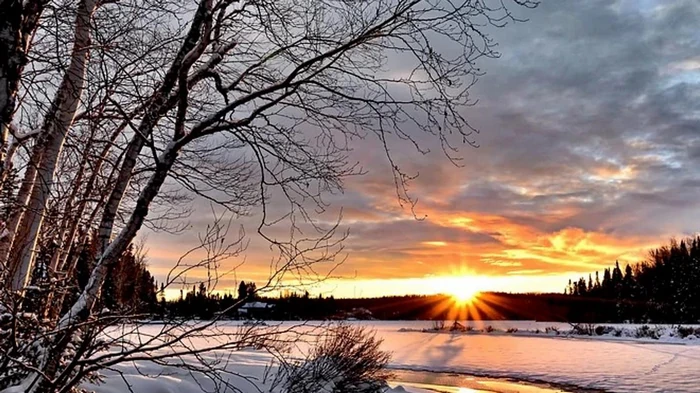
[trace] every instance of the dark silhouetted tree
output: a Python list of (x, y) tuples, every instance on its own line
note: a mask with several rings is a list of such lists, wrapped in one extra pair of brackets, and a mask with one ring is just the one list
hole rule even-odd
[[(617, 305), (617, 319), (622, 320), (649, 321), (679, 323), (697, 323), (700, 319), (700, 256), (700, 237), (678, 241), (672, 240), (669, 244), (650, 251), (648, 259), (634, 265), (626, 265), (623, 273), (617, 260), (613, 269), (605, 268), (602, 282), (598, 286), (597, 272), (592, 292), (585, 284), (586, 280), (582, 277), (575, 283), (570, 282), (568, 293), (572, 295), (588, 296), (615, 301)], [(589, 274), (589, 286), (592, 278)], [(587, 294), (583, 289), (588, 289)]]
[(248, 296), (248, 292), (247, 283), (246, 285), (245, 281), (241, 281), (238, 288), (238, 299), (241, 300), (246, 299)]

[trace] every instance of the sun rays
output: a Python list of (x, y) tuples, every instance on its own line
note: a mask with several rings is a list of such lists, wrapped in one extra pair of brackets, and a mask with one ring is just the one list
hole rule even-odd
[(460, 306), (464, 306), (470, 304), (475, 301), (482, 289), (469, 279), (446, 280), (440, 285), (441, 290), (445, 295), (449, 295), (455, 303)]
[(432, 306), (432, 314), (439, 318), (447, 320), (487, 319), (491, 315), (497, 314), (490, 304), (490, 295), (483, 293), (489, 289), (488, 280), (484, 277), (466, 274), (460, 271), (458, 275), (451, 276), (435, 277), (427, 278), (444, 297)]
[(462, 305), (471, 303), (475, 301), (480, 292), (478, 289), (466, 287), (460, 287), (462, 288), (457, 288), (450, 290), (448, 294), (454, 299), (457, 304), (462, 304)]

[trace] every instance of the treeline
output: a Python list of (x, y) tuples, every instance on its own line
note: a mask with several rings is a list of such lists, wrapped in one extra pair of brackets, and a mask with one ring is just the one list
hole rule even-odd
[(328, 297), (319, 296), (315, 297), (310, 296), (308, 292), (302, 294), (294, 292), (288, 292), (277, 298), (261, 297), (257, 295), (256, 283), (241, 281), (235, 297), (232, 293), (218, 293), (209, 291), (204, 283), (192, 287), (190, 291), (181, 290), (179, 298), (168, 301), (162, 300), (157, 317), (167, 319), (197, 319), (208, 320), (216, 317), (224, 319), (259, 319), (282, 320), (304, 320), (333, 318), (338, 312), (336, 301), (332, 296)]
[[(147, 268), (145, 256), (136, 253), (133, 243), (116, 263), (109, 265), (107, 276), (103, 285), (100, 303), (107, 310), (124, 314), (152, 314), (158, 310), (158, 284)], [(83, 289), (89, 279), (88, 262), (95, 260), (84, 258), (80, 262), (80, 269), (78, 287)]]
[(613, 269), (605, 269), (601, 281), (598, 271), (586, 278), (582, 277), (576, 282), (570, 281), (565, 291), (567, 295), (587, 299), (605, 301), (606, 307), (580, 309), (576, 316), (578, 320), (689, 323), (697, 323), (700, 319), (700, 236), (679, 241), (672, 240), (669, 245), (658, 248), (650, 252), (648, 260), (624, 268), (624, 273), (617, 262)]
[[(206, 320), (216, 317), (224, 319), (304, 320), (355, 319), (404, 320), (533, 320), (566, 322), (576, 319), (580, 309), (588, 307), (583, 298), (567, 296), (562, 294), (531, 294), (483, 293), (468, 308), (461, 305), (448, 295), (412, 295), (374, 298), (358, 298), (354, 299), (317, 296), (311, 296), (307, 293), (288, 293), (276, 298), (262, 297), (228, 293), (209, 293), (203, 283), (187, 291), (183, 290), (178, 298), (162, 302), (157, 313), (152, 316), (156, 319), (199, 319)], [(240, 311), (249, 308), (244, 312)]]
[[(229, 317), (234, 317), (236, 310), (232, 308), (236, 304), (246, 300), (248, 297), (247, 291), (244, 296), (245, 299), (235, 297), (229, 293), (223, 295), (216, 293), (210, 293), (204, 283), (200, 283), (199, 286), (193, 286), (191, 290), (186, 292), (180, 289), (180, 296), (175, 300), (162, 302), (162, 306), (158, 317), (161, 319), (201, 319), (205, 320), (212, 319), (214, 316), (223, 312)], [(255, 297), (251, 294), (250, 298), (251, 300)]]

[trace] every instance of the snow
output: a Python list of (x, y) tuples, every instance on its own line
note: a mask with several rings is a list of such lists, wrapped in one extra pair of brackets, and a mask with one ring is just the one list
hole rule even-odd
[[(383, 348), (392, 353), (391, 368), (398, 370), (420, 370), (432, 373), (460, 373), (475, 376), (516, 379), (521, 381), (546, 382), (619, 392), (697, 392), (700, 387), (700, 346), (697, 339), (686, 339), (684, 344), (626, 338), (625, 342), (618, 338), (549, 336), (524, 333), (553, 326), (563, 331), (572, 328), (566, 324), (497, 321), (470, 323), (477, 329), (493, 326), (495, 332), (478, 334), (448, 333), (428, 334), (419, 330), (432, 328), (430, 322), (403, 321), (395, 322), (371, 321), (361, 321), (351, 323), (373, 328), (384, 339)], [(158, 366), (147, 361), (141, 361), (135, 364), (122, 365), (118, 368), (135, 393), (184, 393), (213, 390), (214, 384), (205, 378), (198, 378), (186, 370)], [(259, 392), (253, 385), (270, 386), (264, 375), (273, 358), (266, 352), (247, 349), (229, 354), (231, 367), (237, 374), (226, 376), (227, 380), (245, 393)], [(115, 370), (103, 373), (107, 383), (99, 386), (85, 385), (99, 393), (114, 393), (128, 390)], [(426, 385), (399, 380), (392, 384), (391, 393), (405, 392), (416, 393), (428, 392)], [(226, 322), (218, 328), (233, 329), (240, 322)], [(159, 329), (158, 324), (141, 327), (142, 332)], [(455, 388), (446, 387), (443, 392), (458, 392)], [(505, 334), (506, 329), (516, 329), (516, 334)], [(624, 329), (637, 329), (635, 325), (625, 325)], [(668, 332), (671, 327), (662, 327)]]
[(262, 302), (256, 302), (250, 302), (246, 303), (241, 306), (241, 309), (264, 309), (271, 308), (275, 305)]
[[(418, 332), (434, 334), (483, 335), (496, 336), (500, 335), (528, 337), (572, 338), (584, 340), (600, 340), (624, 342), (651, 343), (663, 343), (685, 345), (700, 345), (695, 334), (682, 335), (679, 331), (680, 326), (662, 325), (650, 325), (612, 324), (590, 325), (594, 333), (588, 334), (584, 330), (590, 328), (586, 326), (578, 328), (584, 331), (577, 331), (570, 325), (564, 326), (548, 324), (542, 329), (541, 327), (520, 329), (512, 327), (504, 328), (496, 328), (491, 325), (487, 325), (479, 327), (475, 326), (462, 327), (458, 329), (450, 329), (450, 323), (443, 328), (437, 329), (433, 326), (420, 328), (400, 328), (398, 332)], [(700, 327), (696, 325), (685, 325), (681, 327), (700, 333)], [(596, 327), (601, 327), (601, 334), (595, 333)]]

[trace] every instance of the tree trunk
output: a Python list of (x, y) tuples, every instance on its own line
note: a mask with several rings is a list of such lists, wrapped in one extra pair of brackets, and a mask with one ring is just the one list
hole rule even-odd
[[(70, 260), (67, 259), (71, 252), (78, 232), (80, 223), (86, 208), (88, 199), (93, 193), (98, 176), (112, 146), (112, 142), (121, 134), (127, 123), (124, 123), (124, 125), (116, 129), (112, 134), (108, 144), (104, 147), (93, 168), (81, 197), (75, 208), (72, 208), (71, 216), (65, 232), (65, 239), (63, 239), (63, 246), (58, 248), (56, 254), (52, 260), (52, 267), (55, 272), (62, 272), (64, 276), (68, 278), (73, 276), (78, 258), (77, 254)], [(58, 293), (54, 303), (53, 298), (53, 293), (50, 294), (46, 302), (47, 307), (45, 315), (51, 319), (58, 316), (62, 309), (65, 298), (65, 291)], [(97, 207), (90, 216), (87, 222), (93, 222), (95, 216), (100, 208), (99, 202)]]
[[(170, 94), (176, 86), (180, 75), (183, 70), (183, 64), (197, 47), (202, 37), (202, 29), (211, 18), (211, 1), (201, 1), (187, 35), (170, 67), (164, 77), (161, 85), (150, 98), (145, 110), (143, 119), (135, 136), (130, 142), (121, 168), (116, 180), (115, 186), (110, 195), (102, 215), (98, 229), (98, 239), (100, 246), (99, 251), (103, 253), (110, 241), (117, 212), (125, 191), (132, 176), (132, 172), (136, 164), (139, 153), (152, 133), (154, 127), (160, 119), (177, 101), (170, 101)], [(186, 72), (192, 64), (190, 63), (185, 68)]]
[(25, 174), (16, 198), (16, 204), (8, 220), (6, 227), (9, 234), (0, 240), (0, 266), (6, 266), (9, 274), (12, 274), (17, 268), (18, 262), (18, 258), (10, 258), (10, 250), (16, 237), (20, 222), (22, 218), (30, 197), (36, 176), (36, 170), (42, 156), (42, 152), (41, 145), (43, 145), (43, 138), (40, 137), (36, 142), (32, 150), (30, 161), (26, 167)]
[(20, 134), (16, 132), (12, 135), (12, 142), (8, 144), (8, 148), (4, 152), (4, 158), (2, 163), (0, 163), (2, 170), (0, 170), (0, 184), (4, 184), (9, 174), (13, 167), (13, 159), (16, 152), (20, 145), (21, 145), (28, 140), (36, 136), (41, 130), (36, 130), (24, 134)]
[[(0, 59), (0, 161), (4, 164), (10, 125), (14, 115), (16, 96), (19, 86), (21, 70), (26, 61), (25, 53), (22, 49), (21, 38), (22, 13), (23, 9), (21, 0), (0, 0), (0, 35), (0, 51), (3, 55)], [(4, 172), (4, 168), (0, 168), (0, 174)]]
[(15, 109), (18, 89), (21, 75), (24, 67), (27, 62), (27, 55), (33, 35), (38, 25), (39, 18), (45, 6), (46, 0), (0, 0), (0, 52), (0, 108), (0, 177), (3, 177), (7, 169), (5, 162), (9, 132)]
[(91, 20), (97, 4), (96, 0), (83, 0), (79, 5), (75, 23), (74, 43), (71, 55), (71, 60), (50, 110), (45, 118), (44, 127), (47, 137), (47, 144), (42, 159), (38, 168), (28, 207), (24, 215), (20, 229), (26, 231), (27, 235), (25, 241), (14, 242), (11, 253), (15, 253), (20, 259), (18, 268), (14, 271), (10, 285), (11, 289), (19, 291), (25, 287), (30, 276), (36, 252), (36, 246), (44, 215), (48, 198), (52, 188), (56, 165), (69, 129), (72, 125), (80, 100), (85, 81), (85, 72), (88, 60), (90, 40)]
[(160, 189), (177, 158), (179, 147), (175, 141), (171, 142), (157, 160), (155, 171), (140, 193), (130, 217), (125, 226), (113, 242), (109, 243), (115, 216), (139, 154), (148, 137), (159, 120), (168, 111), (167, 104), (170, 93), (176, 85), (178, 77), (182, 71), (183, 61), (198, 44), (204, 22), (211, 19), (211, 1), (201, 1), (187, 36), (160, 87), (150, 99), (137, 133), (130, 143), (112, 192), (105, 208), (99, 229), (99, 240), (104, 247), (100, 250), (100, 257), (91, 273), (87, 284), (74, 304), (60, 319), (55, 329), (57, 333), (45, 349), (39, 363), (38, 370), (30, 374), (25, 381), (31, 381), (28, 393), (48, 393), (52, 390), (51, 380), (55, 375), (61, 358), (69, 342), (67, 338), (74, 332), (78, 325), (89, 317), (100, 292), (110, 265), (116, 261), (133, 240), (148, 214), (149, 208)]
[[(82, 215), (82, 209), (75, 205), (75, 201), (78, 196), (89, 161), (94, 138), (94, 128), (85, 146), (77, 174), (71, 184), (71, 189), (67, 198), (65, 199), (63, 209), (61, 214), (62, 220), (58, 238), (59, 243), (57, 248), (52, 256), (49, 268), (51, 273), (55, 273), (58, 269), (63, 253), (67, 253), (73, 238), (72, 228), (77, 228), (78, 223)], [(96, 170), (93, 174), (99, 171), (99, 163)]]

